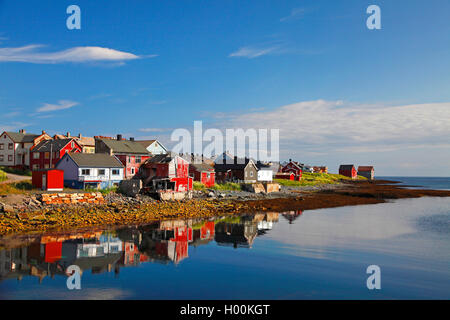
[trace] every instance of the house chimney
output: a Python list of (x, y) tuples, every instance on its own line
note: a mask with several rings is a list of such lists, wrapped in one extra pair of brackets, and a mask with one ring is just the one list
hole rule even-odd
[(194, 163), (195, 158), (194, 157), (194, 153), (191, 153), (191, 163)]
[(289, 159), (289, 162), (293, 161), (291, 160), (293, 159)]
[(80, 133), (79, 132), (78, 138), (81, 139), (82, 138), (82, 134)]
[(134, 137), (130, 137), (129, 141), (130, 140), (131, 141), (135, 141)]
[(70, 132), (67, 132), (66, 135), (69, 139), (71, 137)]
[(120, 141), (122, 140), (122, 135), (121, 134), (117, 134), (117, 140)]
[(205, 155), (201, 154), (201, 161), (203, 164), (204, 160), (204, 156)]
[(44, 130), (42, 130), (42, 134), (46, 134), (46, 131)]
[(234, 164), (237, 164), (237, 156), (234, 156)]

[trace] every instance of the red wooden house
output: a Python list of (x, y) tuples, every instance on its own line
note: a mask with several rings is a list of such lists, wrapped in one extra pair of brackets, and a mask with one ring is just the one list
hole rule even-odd
[(348, 165), (340, 165), (339, 170), (339, 174), (354, 179), (358, 178), (357, 177), (357, 172), (355, 166), (352, 164)]
[(295, 175), (295, 179), (293, 180), (297, 180), (300, 181), (302, 176), (302, 170), (298, 163), (290, 159), (289, 163), (288, 163), (284, 166), (281, 167), (281, 172), (284, 173), (292, 173)]
[(116, 139), (107, 137), (103, 137), (95, 136), (95, 153), (107, 153), (116, 156), (122, 163), (125, 167), (124, 174), (124, 179), (132, 179), (139, 171), (140, 166), (151, 156), (147, 149), (141, 144), (135, 141), (133, 137), (129, 140), (123, 139), (122, 135), (118, 134)]
[(149, 159), (144, 163), (142, 165), (139, 173), (144, 182), (144, 186), (149, 185), (152, 180), (157, 179), (169, 179), (170, 181), (175, 183), (174, 191), (187, 191), (192, 190), (192, 179), (189, 175), (189, 162), (178, 155), (170, 154), (160, 154)]
[(211, 187), (215, 185), (215, 173), (214, 169), (211, 165), (205, 164), (207, 163), (193, 164), (191, 163), (189, 166), (189, 173), (194, 179), (194, 181), (198, 181), (205, 185), (207, 187)]
[(58, 162), (65, 154), (70, 152), (75, 153), (82, 153), (82, 147), (73, 139), (62, 139), (60, 140), (45, 140), (30, 149), (31, 158), (30, 161), (30, 165), (32, 170), (38, 170), (54, 168)]
[(282, 179), (294, 181), (296, 176), (295, 175), (295, 174), (291, 172), (292, 173), (287, 172), (285, 173), (281, 172), (279, 172), (275, 175), (275, 179)]

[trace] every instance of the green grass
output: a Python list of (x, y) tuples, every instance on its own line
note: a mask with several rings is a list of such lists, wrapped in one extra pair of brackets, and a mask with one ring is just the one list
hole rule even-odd
[(4, 171), (0, 169), (0, 182), (3, 181), (5, 181), (7, 178), (6, 173)]
[(8, 173), (19, 175), (28, 176), (32, 176), (32, 174), (31, 170), (25, 169), (27, 170), (15, 169), (17, 168), (4, 167), (0, 167), (0, 170), (5, 172)]
[(112, 192), (118, 193), (118, 187), (108, 187), (110, 188), (100, 189), (96, 189), (90, 188), (83, 190), (86, 192), (99, 192), (104, 196)]
[(23, 194), (33, 189), (33, 187), (31, 181), (24, 181), (20, 182), (14, 183), (1, 184), (0, 187), (0, 195), (15, 194)]
[(217, 190), (224, 190), (237, 191), (241, 191), (241, 184), (237, 183), (227, 182), (228, 183), (220, 184), (215, 184), (212, 188), (212, 189)]
[[(282, 179), (275, 179), (274, 181), (284, 186), (311, 186), (327, 184), (337, 184), (342, 181), (349, 180), (353, 180), (350, 178), (342, 175), (336, 174), (314, 173), (303, 173), (301, 181), (294, 181)], [(357, 180), (367, 180), (365, 177), (358, 176)]]
[(193, 189), (196, 190), (204, 191), (208, 189), (220, 190), (239, 191), (241, 190), (241, 185), (238, 183), (232, 183), (230, 182), (222, 184), (216, 184), (212, 187), (206, 188), (205, 185), (197, 181), (194, 181), (193, 185)]
[(202, 191), (206, 189), (205, 185), (203, 183), (196, 181), (194, 181), (193, 184), (193, 188), (194, 190), (198, 190)]

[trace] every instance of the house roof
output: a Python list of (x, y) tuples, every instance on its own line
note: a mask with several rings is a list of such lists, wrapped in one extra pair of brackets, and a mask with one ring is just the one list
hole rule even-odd
[(340, 165), (339, 170), (352, 170), (354, 167), (354, 165), (352, 164), (348, 165)]
[(237, 161), (238, 163), (233, 163), (229, 164), (225, 163), (225, 164), (220, 163), (216, 163), (214, 167), (215, 169), (215, 171), (219, 171), (238, 170), (244, 170), (251, 161), (252, 166), (253, 165), (258, 171), (258, 169), (253, 160), (246, 158), (248, 159), (240, 159), (244, 163), (239, 163), (239, 158)]
[(95, 139), (92, 137), (88, 137), (80, 136), (82, 137), (76, 136), (67, 136), (60, 134), (55, 134), (54, 139), (73, 139), (77, 141), (81, 146), (90, 146), (94, 147), (95, 145)]
[(123, 153), (144, 154), (149, 154), (149, 153), (145, 147), (141, 144), (135, 141), (124, 140), (106, 139), (98, 139), (102, 141), (103, 141), (106, 145), (116, 153)]
[(108, 154), (96, 153), (68, 153), (67, 155), (80, 167), (89, 167), (96, 168), (94, 167), (107, 168), (124, 168), (123, 164), (115, 157)]
[(34, 140), (35, 139), (41, 135), (35, 134), (26, 134), (18, 132), (6, 132), (6, 133), (14, 142), (18, 143), (22, 143), (33, 142)]
[(359, 166), (358, 169), (358, 171), (371, 171), (375, 168), (372, 166)]
[(46, 140), (41, 142), (32, 149), (33, 152), (54, 152), (59, 150), (65, 147), (69, 142), (73, 141), (73, 139), (64, 139), (58, 140), (60, 139), (56, 140)]
[(169, 163), (173, 159), (176, 157), (178, 157), (184, 161), (189, 162), (181, 157), (180, 157), (174, 153), (171, 153), (167, 154), (162, 154), (156, 155), (146, 160), (146, 163)]
[(193, 167), (198, 171), (214, 171), (214, 169), (211, 165), (204, 163), (200, 163), (196, 164), (189, 164)]

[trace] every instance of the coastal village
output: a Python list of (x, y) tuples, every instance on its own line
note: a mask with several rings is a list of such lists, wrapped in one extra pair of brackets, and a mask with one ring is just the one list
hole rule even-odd
[[(3, 132), (0, 136), (0, 168), (11, 168), (20, 171), (31, 171), (33, 188), (61, 193), (64, 189), (87, 190), (101, 190), (117, 188), (130, 195), (141, 193), (151, 194), (163, 200), (182, 199), (192, 190), (198, 188), (212, 188), (216, 185), (231, 183), (241, 184), (246, 189), (257, 193), (261, 192), (266, 193), (279, 191), (279, 180), (301, 181), (303, 173), (315, 173), (328, 174), (328, 166), (309, 166), (291, 159), (283, 163), (266, 163), (253, 159), (239, 159), (228, 152), (209, 158), (196, 154), (175, 154), (169, 150), (158, 140), (137, 140), (133, 138), (125, 139), (120, 133), (115, 137), (96, 136), (88, 137), (79, 134), (73, 137), (68, 131), (65, 135), (57, 134), (50, 136), (43, 130), (41, 134), (27, 133), (24, 129), (17, 132)], [(344, 164), (339, 167), (339, 175), (356, 180), (358, 175), (370, 179), (374, 178), (374, 166), (356, 166)]]

